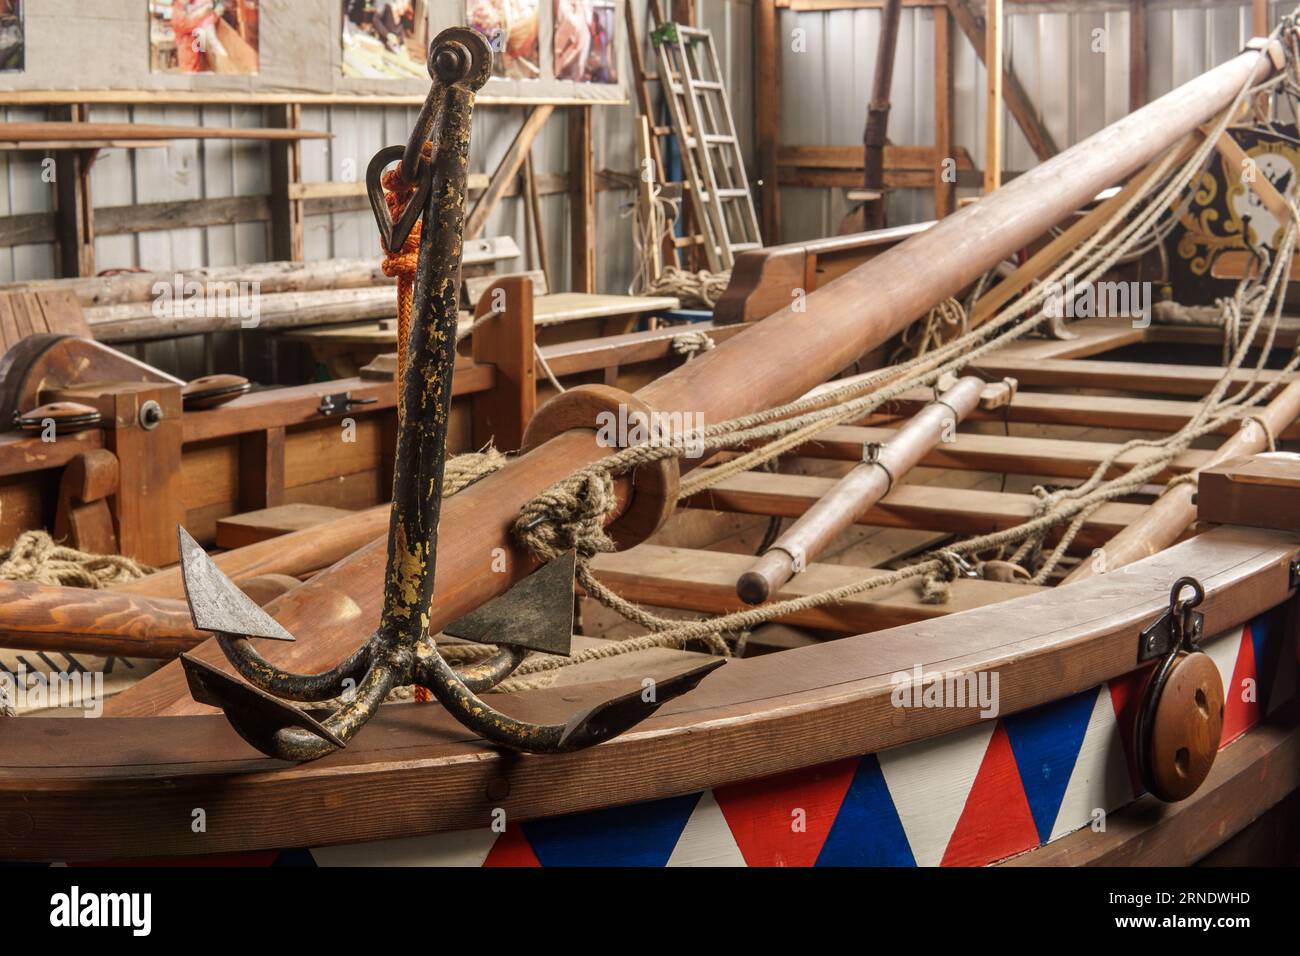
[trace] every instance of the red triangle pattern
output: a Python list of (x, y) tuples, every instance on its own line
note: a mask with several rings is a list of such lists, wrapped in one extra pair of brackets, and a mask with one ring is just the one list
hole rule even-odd
[[(814, 865), (835, 820), (859, 763), (858, 757), (837, 762), (714, 789), (714, 795), (748, 866), (801, 867)], [(796, 819), (801, 820), (802, 828), (795, 830)], [(796, 816), (797, 809), (804, 811), (801, 817)]]
[[(1220, 748), (1235, 740), (1256, 724), (1260, 718), (1259, 687), (1252, 635), (1248, 624), (1244, 629), (1230, 684), (1224, 688), (1225, 696), (1225, 713)], [(1245, 689), (1246, 680), (1252, 681), (1251, 700), (1242, 700)]]
[(941, 862), (941, 866), (982, 866), (1038, 846), (1038, 833), (1025, 793), (1009, 738), (1003, 723), (999, 721)]
[(516, 824), (508, 824), (506, 829), (495, 842), (484, 861), (483, 867), (540, 867), (541, 863), (521, 827)]
[(1137, 670), (1111, 680), (1108, 685), (1134, 794), (1140, 794), (1144, 791), (1133, 745), (1134, 732), (1147, 682), (1155, 666), (1154, 662)]

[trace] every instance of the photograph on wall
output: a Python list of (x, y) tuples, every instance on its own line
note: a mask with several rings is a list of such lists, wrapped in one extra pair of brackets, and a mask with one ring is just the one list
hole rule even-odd
[(0, 71), (8, 72), (23, 71), (25, 67), (24, 57), (25, 53), (23, 16), (23, 0), (0, 0)]
[(559, 79), (583, 82), (612, 84), (618, 82), (616, 51), (614, 37), (616, 25), (614, 0), (555, 0), (555, 24), (554, 28), (555, 76)]
[(342, 72), (345, 77), (379, 79), (427, 79), (428, 0), (343, 0), (342, 37)]
[(259, 73), (259, 0), (148, 0), (150, 19), (151, 67), (154, 73), (252, 75)]
[(538, 0), (467, 0), (467, 22), (489, 40), (495, 53), (493, 75), (513, 79), (537, 79), (540, 75), (539, 7)]

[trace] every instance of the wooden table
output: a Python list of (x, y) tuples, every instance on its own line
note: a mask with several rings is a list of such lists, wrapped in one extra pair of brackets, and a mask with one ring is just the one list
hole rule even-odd
[[(621, 334), (632, 331), (642, 317), (680, 308), (678, 298), (665, 296), (634, 296), (576, 293), (558, 293), (537, 297), (534, 302), (534, 321), (539, 330), (548, 329), (543, 341), (548, 344)], [(310, 347), (314, 358), (325, 366), (333, 376), (340, 378), (356, 376), (360, 369), (377, 356), (395, 350), (397, 338), (395, 317), (358, 324), (301, 329), (283, 332), (280, 336), (285, 341), (303, 342)], [(461, 328), (472, 322), (471, 313), (461, 312)]]

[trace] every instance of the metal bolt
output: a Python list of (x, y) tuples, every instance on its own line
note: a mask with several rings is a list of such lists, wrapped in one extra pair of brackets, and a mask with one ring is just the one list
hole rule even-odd
[(148, 400), (140, 407), (138, 419), (142, 428), (147, 431), (156, 428), (164, 419), (164, 413), (158, 402), (154, 400)]

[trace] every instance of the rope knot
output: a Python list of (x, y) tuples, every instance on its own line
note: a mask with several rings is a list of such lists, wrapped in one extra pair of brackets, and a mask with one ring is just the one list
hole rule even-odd
[(523, 546), (539, 560), (550, 561), (572, 549), (582, 558), (589, 558), (598, 553), (615, 551), (615, 546), (604, 530), (606, 520), (616, 507), (613, 479), (601, 469), (590, 469), (576, 473), (525, 504), (515, 522), (514, 534)]

